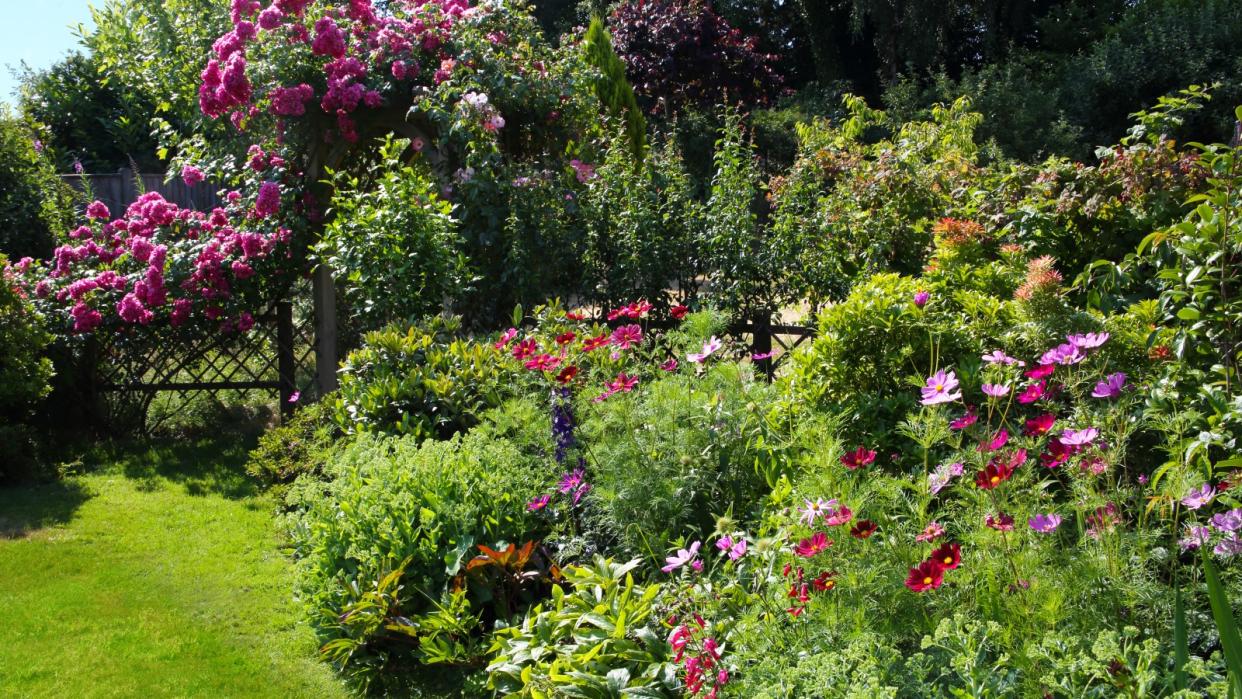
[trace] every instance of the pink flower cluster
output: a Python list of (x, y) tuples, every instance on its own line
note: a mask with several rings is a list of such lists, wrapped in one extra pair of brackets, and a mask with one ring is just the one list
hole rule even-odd
[[(121, 324), (148, 325), (164, 314), (173, 326), (186, 323), (197, 306), (205, 317), (226, 329), (247, 330), (255, 323), (252, 313), (227, 314), (223, 304), (235, 295), (235, 284), (253, 276), (256, 261), (271, 257), (277, 247), (288, 242), (289, 232), (282, 228), (270, 234), (235, 229), (228, 212), (218, 208), (208, 214), (181, 208), (150, 191), (129, 206), (122, 217), (107, 223), (107, 208), (97, 201), (87, 208), (94, 225), (78, 227), (68, 235), (75, 242), (58, 247), (46, 276), (35, 285), (35, 295), (49, 303), (66, 307), (76, 333), (90, 333), (103, 325), (109, 304)], [(188, 261), (188, 270), (170, 286), (167, 275), (171, 274), (170, 256)], [(280, 192), (276, 184), (272, 183), (278, 205)], [(198, 171), (187, 167), (188, 180)]]

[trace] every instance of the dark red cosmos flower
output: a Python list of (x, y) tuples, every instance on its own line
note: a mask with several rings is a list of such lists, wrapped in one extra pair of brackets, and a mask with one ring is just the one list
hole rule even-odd
[(873, 535), (878, 529), (878, 525), (874, 522), (870, 520), (859, 520), (850, 530), (851, 536), (860, 539), (866, 539)]
[(859, 468), (864, 467), (874, 462), (876, 458), (876, 452), (873, 450), (868, 450), (863, 446), (859, 446), (856, 450), (847, 453), (840, 457), (840, 462), (851, 470), (855, 470)]
[(988, 514), (985, 519), (985, 525), (998, 531), (1011, 531), (1014, 527), (1014, 518), (1006, 513), (1000, 512), (995, 516)]
[(1035, 380), (1043, 379), (1053, 374), (1056, 366), (1055, 364), (1041, 364), (1025, 372), (1025, 377)]
[(1040, 436), (1047, 433), (1056, 421), (1056, 416), (1052, 413), (1045, 413), (1025, 421), (1023, 435), (1029, 437)]
[(955, 569), (960, 565), (961, 557), (960, 544), (953, 542), (945, 542), (931, 554), (930, 559), (938, 563), (945, 570), (951, 570)]
[(1065, 444), (1058, 437), (1054, 437), (1049, 440), (1046, 451), (1039, 456), (1041, 463), (1048, 468), (1055, 468), (1066, 462), (1073, 455), (1073, 448)]
[(835, 572), (827, 571), (823, 571), (812, 581), (811, 585), (816, 592), (825, 592), (835, 588), (836, 582), (833, 578), (835, 577)]
[(555, 377), (557, 382), (561, 384), (566, 384), (573, 380), (579, 370), (575, 365), (567, 365)]
[(975, 482), (978, 487), (982, 489), (989, 490), (993, 489), (1005, 481), (1009, 479), (1012, 474), (1013, 470), (1007, 463), (992, 459), (985, 468), (977, 473), (975, 478)]
[(555, 340), (558, 345), (565, 345), (571, 343), (576, 337), (576, 333), (569, 331), (560, 335), (556, 336)]
[(687, 306), (681, 304), (673, 306), (670, 310), (670, 314), (674, 319), (681, 320), (686, 316), (689, 310)]
[(541, 353), (526, 361), (525, 365), (528, 369), (536, 371), (545, 371), (554, 369), (562, 360), (558, 357), (544, 353)]
[(608, 388), (614, 391), (629, 392), (633, 390), (637, 385), (639, 381), (637, 376), (630, 376), (623, 372), (618, 374), (616, 380), (608, 384)]
[(935, 559), (929, 559), (910, 569), (905, 585), (912, 591), (921, 592), (939, 588), (943, 582), (944, 576), (944, 568)]
[(565, 315), (567, 319), (577, 321), (581, 321), (586, 319), (586, 315), (584, 313), (576, 311), (567, 311)]
[(1001, 448), (1008, 443), (1009, 435), (1007, 429), (1001, 428), (995, 434), (991, 436), (990, 440), (985, 442), (981, 442), (977, 449), (981, 452), (990, 452)]
[(587, 338), (583, 343), (583, 350), (586, 352), (590, 352), (601, 347), (607, 346), (610, 341), (610, 335), (607, 333), (597, 336)]
[(815, 534), (800, 541), (794, 548), (794, 553), (801, 557), (812, 557), (825, 550), (832, 545), (832, 540), (828, 539), (824, 532), (816, 532)]

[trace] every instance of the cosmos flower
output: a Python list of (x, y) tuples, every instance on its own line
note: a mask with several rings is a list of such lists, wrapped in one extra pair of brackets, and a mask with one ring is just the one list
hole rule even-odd
[(905, 585), (914, 592), (922, 592), (938, 588), (942, 585), (944, 577), (944, 569), (936, 560), (927, 560), (910, 569)]
[(678, 366), (678, 362), (676, 358), (670, 358), (658, 366), (659, 369), (666, 372), (673, 372), (677, 370)]
[(945, 533), (944, 527), (937, 522), (933, 521), (926, 526), (922, 533), (916, 535), (915, 540), (919, 542), (930, 542), (942, 537)]
[(1082, 430), (1064, 430), (1059, 440), (1066, 446), (1077, 448), (1090, 446), (1098, 435), (1098, 430), (1093, 427), (1089, 427)]
[(772, 358), (775, 352), (770, 351), (765, 353), (753, 353), (751, 356), (751, 360), (755, 362), (760, 362)]
[(572, 365), (567, 365), (556, 375), (555, 380), (562, 385), (567, 384), (572, 381), (579, 371), (579, 367)]
[(612, 383), (608, 384), (608, 389), (614, 392), (631, 392), (639, 382), (638, 376), (630, 376), (623, 372), (618, 374), (616, 378)]
[(503, 349), (517, 336), (518, 332), (516, 328), (508, 328), (493, 345), (495, 349), (499, 350)]
[(1024, 374), (1027, 378), (1034, 380), (1038, 380), (1046, 378), (1054, 373), (1056, 364), (1047, 363), (1045, 364), (1041, 364), (1031, 369), (1027, 370)]
[(1196, 510), (1210, 503), (1215, 498), (1215, 492), (1213, 488), (1210, 484), (1205, 483), (1199, 488), (1191, 490), (1181, 501), (1183, 505), (1192, 510)]
[(1001, 428), (994, 434), (991, 437), (988, 441), (980, 443), (978, 447), (978, 451), (983, 452), (991, 452), (1002, 448), (1008, 443), (1009, 435), (1007, 429)]
[(860, 446), (855, 450), (847, 453), (840, 457), (840, 462), (850, 470), (856, 470), (871, 464), (875, 461), (876, 453), (874, 450), (868, 450), (864, 446)]
[(953, 542), (945, 542), (941, 546), (931, 553), (929, 559), (938, 563), (945, 571), (955, 569), (960, 565), (961, 557), (960, 544)]
[(739, 537), (735, 540), (730, 536), (726, 535), (721, 537), (715, 544), (718, 549), (723, 553), (728, 555), (729, 559), (734, 561), (738, 560), (746, 554), (747, 550), (747, 543), (744, 537)]
[(955, 372), (940, 370), (928, 378), (925, 386), (922, 390), (922, 405), (933, 405), (945, 403), (960, 399), (962, 395), (960, 391), (956, 391), (959, 385)]
[(1242, 528), (1242, 508), (1238, 508), (1214, 515), (1211, 520), (1211, 526), (1221, 532), (1235, 532)]
[(1046, 390), (1046, 383), (1043, 379), (1034, 383), (1029, 384), (1017, 398), (1018, 403), (1023, 404), (1030, 404), (1043, 397)]
[(956, 477), (961, 476), (964, 471), (964, 465), (960, 461), (948, 464), (940, 464), (928, 477), (930, 493), (936, 495)]
[(994, 384), (986, 383), (981, 386), (982, 392), (993, 398), (998, 398), (1007, 395), (1011, 389), (1008, 385), (1000, 384)]
[(721, 348), (723, 344), (716, 336), (712, 336), (709, 341), (704, 344), (700, 353), (692, 353), (688, 354), (688, 359), (693, 363), (703, 363), (709, 357)]
[(798, 509), (800, 522), (809, 527), (814, 521), (823, 517), (829, 509), (837, 504), (837, 500), (833, 499), (826, 501), (821, 498), (817, 498), (814, 502), (808, 499), (804, 500), (804, 507)]
[(1126, 384), (1127, 378), (1125, 374), (1121, 372), (1117, 372), (1107, 376), (1104, 380), (1099, 381), (1096, 385), (1091, 395), (1096, 398), (1103, 399), (1110, 399), (1118, 397), (1121, 393)]
[(926, 291), (920, 290), (913, 295), (913, 302), (916, 307), (920, 309), (924, 308), (930, 299), (930, 293)]
[(852, 518), (852, 512), (846, 505), (841, 507), (828, 510), (824, 516), (824, 523), (828, 526), (838, 526), (848, 523)]
[(1242, 554), (1242, 538), (1235, 532), (1226, 537), (1222, 538), (1212, 550), (1216, 555), (1224, 557), (1231, 557), (1237, 555)]
[(1056, 421), (1056, 416), (1052, 413), (1045, 413), (1026, 420), (1023, 429), (1023, 435), (1030, 437), (1040, 436), (1047, 433)]
[(1039, 533), (1050, 533), (1056, 529), (1061, 523), (1063, 519), (1060, 515), (1053, 513), (1047, 514), (1037, 514), (1029, 519), (1028, 523), (1031, 529)]
[(797, 556), (808, 558), (815, 556), (825, 550), (832, 545), (832, 540), (827, 538), (825, 532), (817, 532), (811, 536), (803, 539), (794, 547), (794, 552)]
[(528, 502), (527, 507), (527, 511), (532, 512), (544, 509), (550, 502), (550, 495), (541, 495)]
[(985, 524), (990, 528), (1000, 531), (1012, 531), (1014, 528), (1014, 520), (1012, 516), (1002, 512), (995, 516), (988, 514), (985, 520)]
[(856, 522), (850, 530), (850, 535), (858, 539), (866, 539), (872, 536), (878, 530), (878, 526), (874, 521), (864, 519)]
[(1100, 347), (1108, 340), (1110, 336), (1108, 332), (1102, 332), (1098, 333), (1074, 334), (1066, 336), (1067, 343), (1084, 350), (1094, 349)]
[(610, 336), (607, 334), (602, 334), (598, 336), (586, 338), (583, 343), (583, 351), (588, 353), (600, 348), (608, 345), (610, 341)]
[(999, 364), (1010, 365), (1025, 366), (1024, 362), (1009, 356), (1001, 350), (995, 350), (989, 354), (982, 355), (981, 358), (984, 362), (991, 364)]
[(688, 314), (689, 309), (684, 305), (679, 304), (670, 308), (670, 314), (674, 319), (681, 320)]
[(611, 344), (622, 350), (627, 350), (634, 346), (641, 344), (643, 340), (643, 335), (641, 327), (636, 324), (631, 324), (616, 328), (613, 332), (610, 339)]
[(992, 459), (984, 469), (976, 473), (975, 482), (978, 487), (985, 490), (990, 490), (995, 488), (1010, 478), (1014, 470), (1006, 463)]
[(977, 422), (978, 416), (973, 406), (968, 406), (965, 414), (960, 417), (955, 419), (950, 422), (950, 428), (954, 430), (962, 430)]
[(1069, 343), (1064, 343), (1047, 351), (1040, 357), (1039, 362), (1042, 365), (1058, 364), (1063, 365), (1072, 365), (1080, 362), (1087, 357), (1083, 352), (1081, 347), (1075, 344)]
[(1210, 531), (1207, 527), (1195, 525), (1187, 525), (1186, 532), (1186, 536), (1178, 541), (1178, 545), (1182, 551), (1195, 550), (1209, 541), (1210, 537)]
[(701, 541), (695, 541), (686, 549), (680, 549), (675, 555), (666, 557), (666, 565), (661, 568), (662, 572), (669, 573), (693, 561), (697, 556), (701, 545)]

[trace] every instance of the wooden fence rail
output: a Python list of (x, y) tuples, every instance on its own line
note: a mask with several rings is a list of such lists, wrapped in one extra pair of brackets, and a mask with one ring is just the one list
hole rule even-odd
[(75, 174), (62, 174), (61, 178), (69, 185), (80, 192), (86, 191), (88, 184), (94, 199), (101, 201), (107, 206), (114, 217), (120, 217), (128, 206), (144, 192), (157, 192), (167, 200), (181, 207), (208, 211), (223, 204), (217, 192), (219, 186), (208, 181), (188, 187), (178, 176), (165, 183), (165, 175), (154, 173), (134, 173), (130, 168), (123, 168), (116, 173), (110, 174), (95, 173)]

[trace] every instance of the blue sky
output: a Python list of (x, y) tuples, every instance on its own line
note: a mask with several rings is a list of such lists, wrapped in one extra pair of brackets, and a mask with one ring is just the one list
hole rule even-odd
[(78, 46), (74, 30), (77, 25), (92, 26), (89, 8), (91, 4), (102, 5), (102, 0), (1, 0), (0, 5), (4, 12), (6, 26), (0, 46), (0, 100), (12, 104), (16, 102), (16, 81), (11, 73), (24, 61), (34, 68), (46, 68), (67, 53)]

